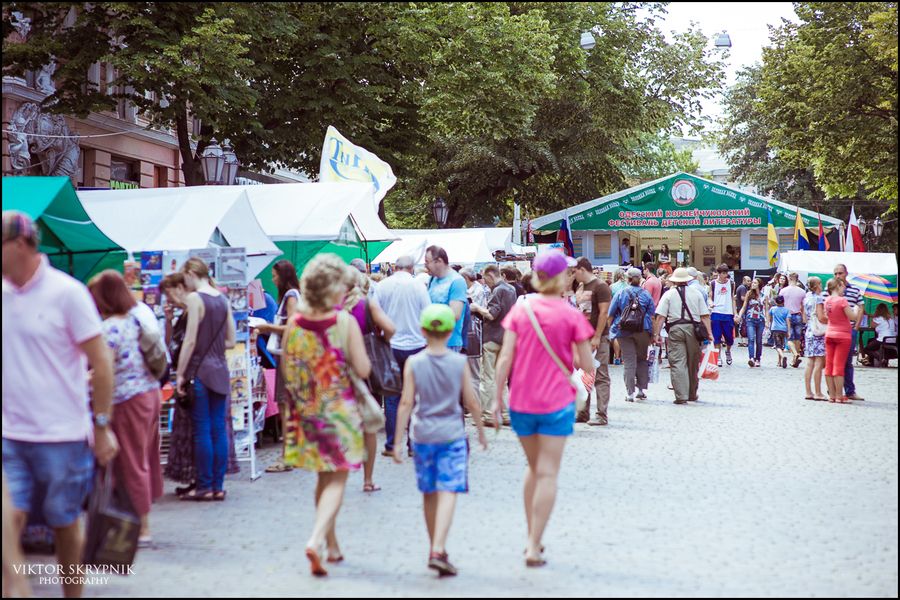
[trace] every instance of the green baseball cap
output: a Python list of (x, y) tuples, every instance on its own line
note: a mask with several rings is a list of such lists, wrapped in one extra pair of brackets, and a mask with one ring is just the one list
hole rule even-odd
[(431, 304), (422, 311), (420, 319), (420, 323), (422, 328), (428, 331), (437, 332), (451, 332), (455, 328), (456, 322), (455, 316), (452, 310), (449, 306), (442, 304)]

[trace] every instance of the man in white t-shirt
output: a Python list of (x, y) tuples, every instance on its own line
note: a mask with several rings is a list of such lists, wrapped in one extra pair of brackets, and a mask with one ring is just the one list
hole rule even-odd
[[(39, 233), (29, 216), (15, 211), (2, 212), (2, 452), (3, 470), (14, 507), (13, 526), (18, 540), (30, 513), (54, 529), (56, 550), (61, 573), (73, 575), (81, 561), (83, 540), (79, 524), (82, 506), (91, 487), (95, 460), (105, 467), (119, 451), (111, 426), (114, 375), (111, 355), (102, 336), (100, 315), (85, 285), (51, 266), (46, 255), (39, 253)], [(82, 587), (78, 577), (62, 579), (65, 597), (79, 597)], [(89, 384), (88, 365), (93, 371)]]
[[(717, 278), (710, 284), (709, 299), (711, 310), (711, 324), (714, 344), (721, 347), (724, 351), (727, 364), (731, 365), (733, 361), (731, 350), (734, 343), (735, 288), (733, 280), (729, 277), (729, 267), (723, 263), (717, 269)], [(719, 354), (718, 366), (722, 367), (722, 353)]]

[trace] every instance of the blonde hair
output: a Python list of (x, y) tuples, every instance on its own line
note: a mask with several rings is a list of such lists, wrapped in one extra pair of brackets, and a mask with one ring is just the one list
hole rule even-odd
[(833, 294), (837, 290), (839, 286), (842, 287), (846, 287), (844, 283), (840, 280), (836, 278), (833, 278), (828, 281), (827, 286), (827, 290), (829, 294)]
[(326, 312), (334, 308), (332, 303), (335, 297), (346, 290), (353, 275), (349, 268), (339, 256), (329, 253), (316, 255), (306, 266), (300, 279), (301, 295), (305, 306), (315, 310)]
[(361, 301), (367, 297), (370, 284), (370, 281), (368, 277), (354, 268), (348, 269), (346, 285), (350, 289), (344, 304), (344, 310), (349, 312)]
[(811, 291), (821, 292), (822, 288), (822, 283), (820, 278), (815, 276), (808, 277), (807, 286)]
[(186, 261), (181, 270), (182, 273), (187, 274), (191, 274), (199, 278), (207, 280), (211, 286), (216, 287), (215, 279), (210, 274), (208, 265), (204, 260), (198, 257), (191, 257)]
[(531, 282), (534, 289), (538, 292), (545, 295), (561, 295), (565, 290), (567, 286), (567, 271), (562, 271), (561, 273), (552, 278), (542, 280), (537, 272), (532, 273)]

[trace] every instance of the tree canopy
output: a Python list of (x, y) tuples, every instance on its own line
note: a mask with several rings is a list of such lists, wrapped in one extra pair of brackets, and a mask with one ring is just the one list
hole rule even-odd
[[(660, 140), (686, 125), (698, 128), (703, 122), (700, 100), (717, 92), (722, 80), (722, 62), (696, 28), (681, 32), (668, 43), (658, 25), (666, 3), (599, 2), (259, 3), (57, 3), (13, 2), (3, 5), (4, 74), (17, 74), (58, 57), (57, 92), (45, 102), (48, 110), (79, 115), (112, 107), (117, 98), (87, 84), (89, 65), (106, 61), (117, 68), (116, 84), (155, 124), (176, 128), (188, 183), (201, 183), (196, 157), (212, 136), (230, 138), (244, 166), (263, 171), (285, 166), (316, 174), (326, 127), (330, 124), (392, 165), (399, 183), (384, 201), (390, 225), (425, 225), (433, 197), (447, 198), (452, 226), (507, 220), (513, 196), (533, 214), (604, 194), (645, 173), (672, 164), (676, 157)], [(8, 43), (13, 10), (34, 18), (26, 43)], [(187, 114), (200, 117), (204, 126), (193, 150)], [(577, 44), (582, 31), (593, 31), (597, 46), (586, 53)], [(65, 20), (73, 9), (77, 14), (73, 24)]]

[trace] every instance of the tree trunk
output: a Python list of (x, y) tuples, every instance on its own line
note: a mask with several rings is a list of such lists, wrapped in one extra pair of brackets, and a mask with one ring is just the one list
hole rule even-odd
[(188, 114), (186, 109), (178, 111), (176, 119), (176, 129), (180, 154), (182, 159), (182, 169), (184, 176), (186, 186), (195, 186), (204, 184), (199, 162), (195, 157), (192, 150), (190, 141), (190, 134), (188, 128)]

